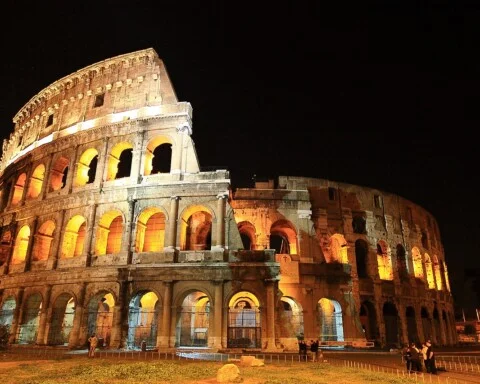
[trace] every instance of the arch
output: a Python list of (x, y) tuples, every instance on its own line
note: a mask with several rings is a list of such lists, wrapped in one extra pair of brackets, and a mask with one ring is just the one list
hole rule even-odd
[(42, 296), (38, 293), (34, 293), (29, 296), (25, 301), (22, 318), (18, 329), (18, 333), (16, 339), (18, 344), (33, 344), (36, 342), (42, 305)]
[(355, 241), (355, 255), (357, 271), (358, 278), (368, 278), (368, 256), (369, 248), (368, 244), (365, 240), (359, 239)]
[(14, 186), (14, 189), (11, 201), (11, 205), (15, 206), (19, 204), (23, 197), (24, 189), (26, 181), (26, 173), (21, 173), (23, 174), (20, 174)]
[(254, 250), (256, 245), (256, 231), (255, 226), (251, 223), (247, 221), (242, 221), (237, 224), (237, 227), (240, 233), (241, 238), (243, 247), (246, 250)]
[(43, 164), (39, 164), (35, 169), (32, 174), (30, 178), (27, 194), (27, 199), (31, 199), (36, 198), (39, 196), (42, 189), (45, 173), (45, 165)]
[(322, 298), (317, 303), (317, 318), (319, 333), (319, 341), (344, 341), (344, 337), (342, 313), (342, 309), (338, 301)]
[(435, 285), (437, 290), (441, 291), (443, 288), (443, 282), (441, 268), (437, 255), (433, 255), (432, 258), (433, 269), (435, 278)]
[(117, 210), (111, 210), (103, 215), (99, 222), (97, 233), (95, 248), (95, 255), (100, 256), (98, 255), (112, 254), (120, 252), (122, 243), (123, 227), (123, 216), (121, 212)]
[(56, 161), (53, 166), (51, 170), (50, 181), (50, 192), (59, 190), (65, 187), (68, 174), (69, 163), (69, 159), (61, 155)]
[(442, 335), (440, 323), (440, 318), (438, 309), (436, 305), (435, 306), (433, 310), (433, 315), (432, 317), (435, 336), (436, 340), (434, 341), (438, 344), (440, 344), (442, 342), (441, 337)]
[(445, 310), (442, 310), (442, 318), (444, 326), (445, 334), (444, 332), (447, 345), (450, 345), (454, 343), (452, 339), (450, 321), (449, 323), (449, 319)]
[(62, 293), (55, 300), (52, 307), (52, 314), (49, 332), (48, 343), (51, 345), (68, 345), (71, 331), (73, 327), (73, 321), (75, 313), (75, 301), (72, 295), (68, 293)]
[(348, 245), (343, 235), (339, 234), (333, 234), (329, 239), (329, 248), (330, 252), (327, 252), (326, 255), (327, 263), (338, 263), (347, 264), (349, 263), (348, 258), (348, 252), (347, 254)]
[(11, 326), (13, 322), (15, 309), (16, 309), (16, 302), (15, 298), (12, 294), (11, 296), (6, 297), (0, 310), (0, 325), (4, 325)]
[(374, 304), (367, 300), (362, 303), (360, 309), (360, 320), (365, 336), (366, 340), (375, 340), (379, 338), (377, 320), (375, 307)]
[(421, 318), (423, 331), (424, 339), (425, 340), (431, 339), (432, 335), (432, 324), (428, 311), (426, 307), (422, 307), (421, 310)]
[(415, 277), (423, 280), (424, 278), (424, 274), (421, 254), (418, 248), (413, 246), (412, 251), (412, 257), (414, 272)]
[(377, 244), (377, 256), (378, 270), (379, 276), (381, 280), (393, 280), (393, 271), (391, 253), (390, 249), (388, 245), (384, 240), (380, 240)]
[(406, 255), (406, 251), (403, 245), (401, 244), (397, 244), (396, 249), (396, 257), (397, 269), (399, 276), (401, 280), (406, 280), (409, 278), (408, 269), (408, 265)]
[(163, 250), (165, 237), (165, 214), (158, 208), (153, 207), (144, 209), (139, 216), (137, 222), (136, 231), (135, 252), (158, 252)]
[(193, 250), (210, 249), (211, 245), (212, 214), (210, 210), (204, 206), (198, 205), (188, 207), (181, 216), (181, 229), (180, 233), (181, 239), (180, 243), (182, 250)]
[(98, 153), (97, 149), (93, 148), (89, 148), (83, 152), (77, 164), (77, 172), (75, 177), (74, 186), (83, 186), (87, 184), (93, 183), (95, 179), (98, 162)]
[(142, 343), (145, 342), (148, 349), (152, 349), (156, 347), (157, 332), (158, 330), (159, 300), (157, 295), (151, 291), (140, 291), (130, 301), (129, 305), (128, 322), (127, 349), (142, 349)]
[(429, 289), (435, 289), (435, 281), (434, 276), (432, 263), (430, 257), (427, 252), (424, 255), (425, 268), (427, 281), (427, 285)]
[(17, 235), (15, 242), (12, 259), (12, 264), (19, 264), (25, 262), (27, 254), (28, 248), (31, 232), (30, 227), (27, 225), (22, 226)]
[(352, 228), (354, 233), (359, 234), (366, 234), (366, 219), (362, 216), (354, 216), (352, 219)]
[(270, 249), (275, 249), (277, 254), (297, 254), (297, 235), (296, 230), (294, 226), (290, 221), (282, 219), (276, 221), (271, 225), (270, 232), (270, 243), (269, 245)]
[(32, 261), (36, 261), (47, 260), (49, 256), (51, 248), (51, 244), (53, 239), (53, 233), (55, 229), (55, 224), (53, 220), (46, 220), (40, 227), (34, 237), (34, 242), (32, 250)]
[(384, 320), (385, 328), (385, 339), (387, 347), (397, 347), (399, 342), (399, 329), (398, 312), (396, 307), (393, 303), (389, 302), (385, 302), (383, 306), (383, 312), (382, 310)]
[(190, 291), (183, 300), (181, 306), (178, 307), (176, 330), (176, 346), (184, 346), (207, 347), (209, 334), (210, 318), (210, 300), (207, 294), (201, 291)]
[(61, 251), (61, 258), (70, 258), (80, 256), (83, 252), (84, 245), (86, 234), (86, 220), (83, 216), (79, 215), (74, 215), (68, 222), (65, 228), (64, 236)]
[(258, 298), (253, 293), (246, 291), (241, 291), (232, 296), (229, 302), (227, 337), (227, 348), (261, 348), (261, 322)]
[(145, 156), (144, 175), (149, 175), (159, 173), (169, 173), (171, 168), (172, 150), (172, 143), (171, 139), (165, 136), (158, 136), (150, 140), (146, 148)]
[(113, 311), (115, 304), (115, 300), (112, 294), (106, 291), (100, 291), (91, 298), (88, 304), (88, 315), (87, 326), (89, 335), (95, 334), (99, 340), (99, 347), (104, 346), (108, 346), (110, 343), (111, 332), (113, 316)]
[(411, 342), (420, 343), (420, 339), (418, 335), (417, 325), (416, 320), (415, 310), (413, 306), (407, 306), (406, 309), (406, 313), (405, 311), (407, 326), (407, 332), (408, 340)]
[(283, 296), (281, 299), (282, 309), (280, 312), (280, 317), (279, 326), (281, 327), (280, 332), (283, 337), (290, 338), (295, 338), (295, 340), (304, 338), (304, 328), (303, 309), (300, 303), (297, 302), (294, 298), (287, 296)]
[(115, 145), (110, 152), (107, 164), (107, 171), (106, 180), (109, 181), (121, 178), (130, 176), (131, 169), (132, 157), (133, 145), (128, 142), (120, 142)]

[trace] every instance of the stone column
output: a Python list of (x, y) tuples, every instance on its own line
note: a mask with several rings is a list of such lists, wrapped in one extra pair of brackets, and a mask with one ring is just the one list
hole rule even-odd
[(50, 305), (50, 299), (52, 287), (51, 285), (47, 285), (46, 287), (44, 299), (42, 303), (42, 307), (39, 321), (38, 332), (36, 340), (36, 344), (41, 345), (46, 345), (48, 341), (48, 335), (49, 323), (51, 319), (52, 315), (52, 309)]
[(61, 234), (65, 232), (64, 224), (66, 211), (62, 209), (59, 213), (59, 221), (57, 224), (56, 228), (58, 228), (56, 235), (55, 233), (55, 238), (52, 242), (52, 246), (53, 252), (51, 251), (48, 257), (46, 267), (47, 270), (51, 270), (56, 269), (58, 262), (59, 257), (61, 257), (62, 249), (62, 245), (61, 241), (62, 240)]
[(225, 245), (225, 216), (226, 202), (227, 196), (224, 194), (218, 194), (217, 197), (217, 208), (216, 233), (215, 246), (218, 248), (224, 249)]
[(97, 204), (92, 204), (88, 215), (87, 228), (88, 234), (86, 237), (83, 252), (86, 256), (86, 265), (88, 268), (91, 264), (92, 255), (94, 254), (94, 250), (93, 240), (96, 237), (94, 233), (96, 226), (94, 221), (95, 221), (96, 212), (97, 208)]
[(125, 347), (125, 339), (127, 338), (128, 330), (128, 314), (129, 308), (127, 298), (129, 287), (130, 282), (126, 281), (123, 281), (119, 283), (118, 299), (115, 303), (113, 311), (113, 315), (111, 332), (110, 347), (118, 349), (118, 348)]
[(165, 285), (163, 304), (162, 323), (162, 327), (158, 333), (157, 340), (157, 346), (160, 348), (169, 348), (170, 344), (170, 334), (172, 302), (173, 281), (164, 281), (164, 287)]
[(215, 298), (214, 296), (213, 327), (212, 336), (209, 338), (211, 343), (212, 348), (222, 349), (222, 338), (223, 300), (223, 280), (218, 281), (214, 281), (215, 291), (214, 290)]
[(72, 329), (69, 336), (69, 348), (76, 348), (74, 347), (80, 348), (85, 344), (85, 340), (79, 340), (80, 332), (82, 324), (82, 320), (84, 312), (84, 304), (86, 288), (87, 284), (83, 283), (80, 288), (75, 305), (75, 310)]
[(31, 233), (29, 237), (28, 243), (27, 252), (25, 259), (25, 267), (24, 271), (26, 272), (30, 270), (33, 255), (32, 255), (34, 239), (36, 234), (38, 223), (38, 217), (35, 217), (31, 227)]
[(179, 196), (171, 196), (170, 208), (168, 224), (168, 230), (165, 243), (165, 248), (175, 249), (176, 245), (177, 231), (177, 221), (179, 201)]
[(275, 288), (275, 280), (270, 279), (265, 281), (266, 289), (266, 310), (265, 312), (266, 316), (266, 320), (267, 336), (266, 338), (267, 344), (266, 351), (278, 350), (275, 343)]
[(133, 236), (135, 231), (133, 231), (134, 226), (135, 214), (135, 205), (137, 200), (130, 197), (128, 199), (129, 207), (129, 211), (130, 215), (125, 228), (122, 241), (125, 245), (123, 245), (121, 251), (127, 251), (127, 264), (132, 264), (133, 252), (135, 246)]
[(23, 316), (23, 302), (24, 288), (20, 288), (18, 291), (17, 296), (16, 306), (14, 310), (14, 313), (12, 322), (10, 330), (9, 343), (12, 344), (16, 341), (17, 331)]

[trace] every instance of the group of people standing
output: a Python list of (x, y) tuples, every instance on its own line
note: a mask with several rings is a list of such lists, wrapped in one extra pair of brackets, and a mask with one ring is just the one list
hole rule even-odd
[[(299, 350), (300, 360), (303, 361), (308, 361), (308, 357), (310, 354), (311, 358), (311, 361), (315, 362), (315, 361), (319, 362), (323, 361), (323, 355), (322, 351), (319, 346), (319, 340), (312, 340), (309, 342), (303, 341), (305, 340), (300, 340), (299, 343)], [(312, 353), (308, 354), (308, 352), (309, 351)]]
[(406, 368), (408, 373), (419, 372), (423, 372), (424, 370), (428, 373), (437, 375), (438, 373), (435, 361), (435, 354), (430, 340), (428, 340), (424, 343), (423, 343), (421, 348), (417, 347), (416, 343), (412, 342), (406, 345), (403, 351), (403, 357), (406, 364)]

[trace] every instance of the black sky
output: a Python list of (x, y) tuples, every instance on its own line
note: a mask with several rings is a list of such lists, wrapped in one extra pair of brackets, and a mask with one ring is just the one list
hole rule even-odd
[(439, 223), (456, 302), (461, 306), (471, 306), (471, 295), (463, 291), (464, 268), (480, 268), (480, 230), (479, 219), (477, 137), (480, 78), (478, 57), (480, 30), (480, 4), (456, 1), (418, 2), (359, 2), (355, 5), (338, 1), (336, 7), (321, 5), (321, 1), (275, 1), (268, 5), (210, 1), (130, 1), (125, 5), (118, 1), (72, 2), (65, 1), (31, 2), (5, 0), (2, 22), (1, 100), (2, 137), (7, 137), (13, 128), (12, 117), (31, 97), (56, 80), (91, 64), (117, 55), (153, 47), (164, 61), (180, 101), (189, 101), (193, 107), (193, 137), (202, 166), (228, 166), (234, 186), (250, 186), (253, 174), (262, 177), (289, 175), (315, 177), (373, 187), (398, 194), (426, 208), (436, 217)]

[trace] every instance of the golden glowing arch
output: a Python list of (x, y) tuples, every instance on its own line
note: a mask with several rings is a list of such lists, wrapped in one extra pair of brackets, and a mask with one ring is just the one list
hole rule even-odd
[(153, 167), (153, 163), (154, 153), (155, 149), (161, 145), (166, 144), (171, 144), (173, 147), (173, 142), (172, 138), (164, 135), (159, 135), (150, 140), (146, 148), (144, 162), (144, 175), (150, 175), (152, 171)]
[(92, 161), (98, 155), (98, 151), (94, 148), (89, 148), (83, 152), (77, 164), (77, 170), (74, 182), (74, 186), (83, 186), (87, 184), (89, 180), (89, 173)]
[(135, 252), (157, 252), (163, 250), (165, 237), (165, 226), (166, 216), (160, 208), (154, 207), (150, 207), (143, 210), (139, 216), (137, 222), (135, 248)]
[(105, 213), (100, 220), (98, 225), (96, 242), (95, 247), (95, 255), (101, 255), (117, 253), (121, 251), (121, 243), (123, 232), (123, 215), (121, 211), (117, 210), (112, 210)]
[(53, 233), (55, 229), (55, 224), (53, 220), (48, 220), (41, 225), (36, 234), (32, 252), (32, 261), (36, 261), (47, 260), (49, 256), (52, 242), (53, 238)]
[(19, 231), (16, 238), (13, 252), (12, 261), (13, 264), (19, 264), (25, 262), (27, 254), (29, 241), (31, 232), (29, 225), (23, 225)]
[(30, 179), (27, 195), (27, 199), (30, 199), (35, 198), (39, 196), (42, 189), (45, 173), (45, 168), (44, 164), (39, 164), (34, 170)]
[(84, 242), (86, 233), (86, 221), (84, 217), (80, 215), (74, 215), (68, 222), (65, 228), (65, 230), (61, 252), (61, 258), (69, 258), (79, 256), (83, 253)]

